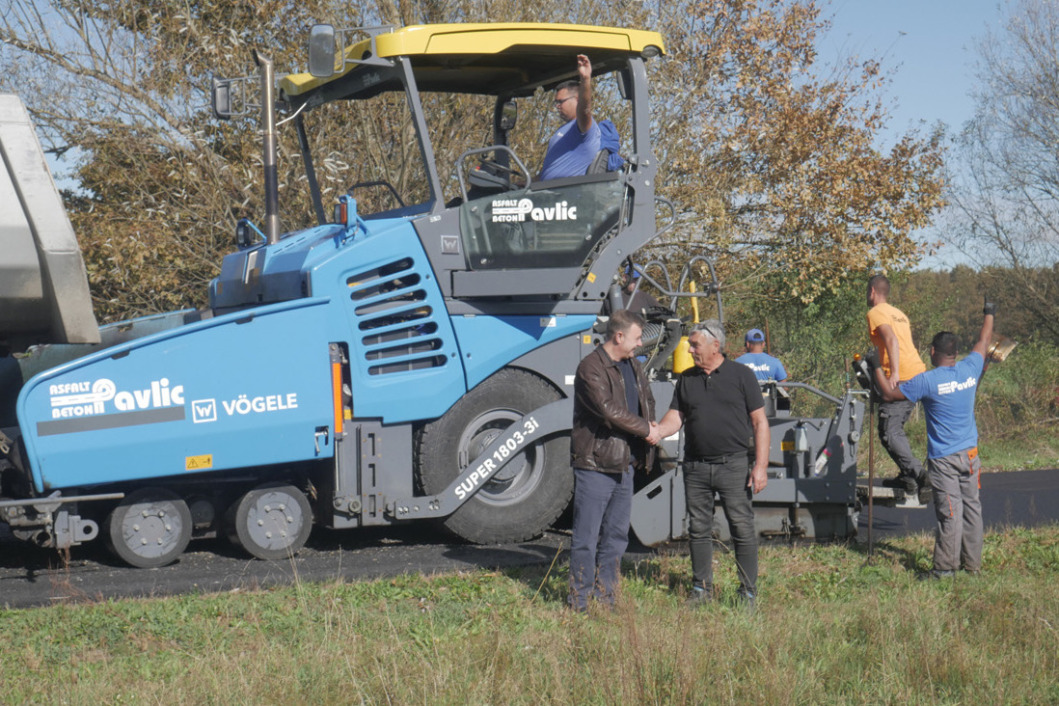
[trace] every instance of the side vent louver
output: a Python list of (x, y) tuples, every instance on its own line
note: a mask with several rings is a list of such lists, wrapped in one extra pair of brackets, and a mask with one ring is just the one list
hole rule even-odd
[(424, 276), (416, 270), (412, 258), (404, 258), (380, 267), (354, 274), (347, 279), (357, 329), (364, 332), (359, 348), (368, 364), (369, 375), (392, 374), (443, 366), (447, 360), (441, 339), (437, 336), (438, 326), (432, 306), (426, 304), (427, 292), (423, 286)]

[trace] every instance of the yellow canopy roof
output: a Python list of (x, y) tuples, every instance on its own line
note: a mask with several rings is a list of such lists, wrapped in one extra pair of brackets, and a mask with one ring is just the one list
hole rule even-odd
[[(584, 53), (592, 60), (594, 72), (603, 72), (623, 67), (629, 55), (663, 54), (664, 46), (661, 34), (649, 31), (579, 25), (528, 23), (410, 25), (375, 37), (375, 57), (384, 58), (409, 57), (420, 91), (443, 91), (497, 95), (557, 82), (576, 74), (575, 55)], [(280, 82), (281, 91), (288, 97), (301, 96), (340, 80), (349, 74), (368, 72), (378, 68), (348, 62), (342, 70), (327, 78), (316, 78), (307, 73), (287, 76)], [(372, 39), (365, 39), (345, 49), (347, 59), (362, 59), (372, 54)]]

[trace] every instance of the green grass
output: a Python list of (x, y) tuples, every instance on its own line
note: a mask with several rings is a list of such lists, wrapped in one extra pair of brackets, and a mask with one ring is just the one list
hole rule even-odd
[(64, 606), (0, 612), (4, 637), (0, 651), (0, 700), (4, 703), (77, 704), (120, 703), (209, 704), (252, 703), (432, 704), (937, 703), (1059, 703), (1059, 581), (1059, 528), (1016, 529), (986, 535), (983, 575), (920, 583), (914, 574), (929, 567), (932, 539), (922, 535), (879, 543), (869, 564), (862, 545), (769, 546), (762, 549), (758, 611), (749, 614), (731, 602), (736, 584), (731, 554), (718, 554), (719, 602), (697, 612), (684, 607), (688, 561), (680, 552), (625, 566), (624, 592), (616, 611), (581, 616), (564, 610), (565, 566), (474, 572), (426, 577), (415, 575), (355, 584), (305, 584), (271, 591)]

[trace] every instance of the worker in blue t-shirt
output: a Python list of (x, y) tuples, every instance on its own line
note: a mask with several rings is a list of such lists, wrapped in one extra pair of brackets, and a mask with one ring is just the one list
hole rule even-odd
[(927, 470), (933, 493), (938, 524), (932, 570), (925, 578), (948, 578), (961, 568), (972, 573), (980, 572), (983, 537), (983, 527), (980, 497), (980, 461), (977, 448), (978, 438), (974, 409), (976, 391), (986, 366), (985, 356), (993, 333), (995, 304), (987, 300), (983, 311), (984, 319), (978, 340), (965, 358), (957, 362), (957, 336), (949, 332), (939, 332), (932, 341), (930, 355), (934, 368), (919, 374), (890, 390), (880, 384), (884, 399), (922, 401), (927, 427)]
[(592, 66), (588, 56), (577, 55), (578, 79), (563, 82), (556, 88), (554, 104), (563, 124), (550, 139), (539, 178), (544, 180), (584, 175), (601, 149), (601, 130), (592, 115)]
[(734, 360), (751, 368), (759, 382), (766, 381), (782, 382), (787, 379), (787, 374), (783, 365), (780, 360), (764, 352), (765, 344), (765, 336), (761, 330), (756, 328), (748, 331), (745, 338), (745, 348), (747, 352)]

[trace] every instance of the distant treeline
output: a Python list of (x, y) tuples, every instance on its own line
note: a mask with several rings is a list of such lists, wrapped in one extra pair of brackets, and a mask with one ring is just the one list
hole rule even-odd
[[(968, 352), (981, 328), (983, 298), (987, 294), (998, 303), (995, 331), (1018, 342), (1018, 347), (1005, 364), (992, 367), (978, 400), (980, 431), (993, 439), (1055, 433), (1059, 418), (1059, 337), (1055, 321), (1050, 321), (1033, 302), (1043, 292), (1056, 292), (1059, 287), (1059, 267), (1042, 268), (1026, 273), (996, 267), (979, 271), (963, 266), (947, 271), (916, 271), (890, 275), (892, 288), (890, 302), (909, 315), (915, 343), (928, 367), (930, 342), (935, 333), (944, 329), (957, 334), (961, 341), (960, 357)], [(835, 395), (850, 380), (845, 364), (855, 354), (868, 350), (866, 278), (842, 286), (833, 294), (806, 305), (766, 294), (767, 282), (757, 288), (733, 287), (726, 292), (724, 305), (729, 354), (741, 352), (745, 330), (754, 327), (767, 331), (770, 351), (782, 359), (792, 380), (803, 381)]]
[[(1059, 349), (1059, 323), (1035, 303), (1042, 297), (1054, 296), (1059, 301), (1059, 265), (1021, 273), (1004, 268), (973, 269), (962, 265), (948, 271), (918, 271), (889, 274), (892, 287), (890, 302), (910, 316), (914, 340), (925, 361), (928, 357), (930, 340), (937, 331), (950, 330), (960, 338), (963, 351), (967, 351), (976, 339), (982, 322), (982, 304), (987, 294), (998, 303), (996, 332), (1018, 341), (1021, 347), (1035, 343)], [(770, 283), (742, 284), (725, 289), (724, 303), (730, 353), (741, 351), (743, 335), (748, 328), (760, 328), (768, 334), (770, 352), (781, 357), (791, 373), (810, 383), (833, 385), (840, 379), (844, 359), (868, 349), (866, 287), (867, 277), (841, 285), (835, 292), (808, 305), (784, 299)]]
[(894, 299), (912, 319), (915, 340), (922, 350), (929, 345), (930, 337), (939, 330), (949, 330), (957, 334), (967, 346), (975, 339), (981, 324), (981, 304), (986, 293), (999, 304), (996, 326), (997, 332), (1023, 343), (1037, 342), (1059, 345), (1059, 321), (1055, 320), (1055, 306), (1059, 299), (1059, 263), (1051, 266), (1027, 270), (993, 267), (978, 271), (966, 266), (960, 266), (948, 271), (920, 271), (908, 273), (896, 278)]

